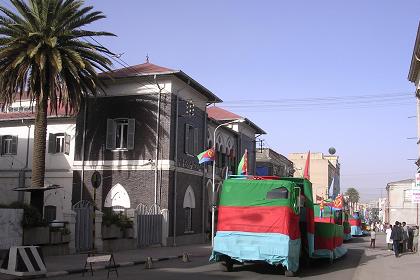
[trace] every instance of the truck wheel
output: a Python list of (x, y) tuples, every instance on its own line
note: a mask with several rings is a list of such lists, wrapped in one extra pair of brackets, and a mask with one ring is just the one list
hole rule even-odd
[(220, 266), (221, 271), (228, 272), (232, 272), (233, 270), (233, 265), (232, 261), (224, 261), (219, 263), (219, 268)]
[(295, 277), (296, 275), (296, 273), (292, 271), (288, 270), (285, 270), (285, 276), (288, 277)]

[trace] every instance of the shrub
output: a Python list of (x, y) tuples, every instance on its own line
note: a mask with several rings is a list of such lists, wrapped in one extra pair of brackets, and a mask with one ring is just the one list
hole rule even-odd
[(103, 211), (104, 215), (103, 216), (103, 220), (102, 220), (104, 225), (109, 226), (113, 224), (116, 225), (122, 229), (128, 228), (132, 228), (133, 226), (133, 221), (124, 214), (116, 212), (115, 212), (110, 208), (104, 208)]

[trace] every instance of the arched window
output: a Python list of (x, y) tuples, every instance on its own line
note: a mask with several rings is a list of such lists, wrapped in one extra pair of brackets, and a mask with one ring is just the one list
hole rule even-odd
[(128, 194), (124, 187), (121, 184), (117, 183), (116, 185), (111, 188), (107, 195), (104, 203), (104, 207), (109, 207), (113, 208), (114, 211), (120, 211), (124, 209), (124, 208), (127, 209), (131, 207), (130, 199)]
[(192, 227), (192, 211), (195, 207), (195, 197), (193, 189), (191, 186), (188, 186), (184, 196), (183, 206), (185, 215), (184, 218), (184, 231), (185, 233), (189, 233), (193, 232)]

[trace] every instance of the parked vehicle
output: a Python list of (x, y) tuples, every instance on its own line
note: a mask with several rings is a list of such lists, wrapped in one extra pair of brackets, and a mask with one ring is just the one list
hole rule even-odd
[[(343, 240), (349, 240), (352, 238), (351, 233), (351, 228), (348, 219), (348, 214), (344, 206), (345, 203), (342, 195), (338, 195), (334, 200), (332, 199), (323, 200), (320, 204), (314, 204), (315, 222), (331, 223), (329, 224), (341, 225), (343, 229), (343, 237), (342, 235)], [(339, 236), (337, 238), (336, 243), (336, 247), (340, 246)]]
[(351, 235), (354, 236), (363, 236), (362, 225), (362, 220), (360, 216), (359, 212), (354, 212), (352, 217), (349, 220), (349, 222), (351, 226)]
[(210, 260), (221, 262), (222, 268), (227, 271), (231, 271), (234, 263), (239, 264), (247, 262), (265, 262), (273, 265), (285, 267), (285, 276), (293, 276), (298, 271), (301, 260), (306, 260), (314, 258), (326, 258), (332, 260), (345, 254), (347, 250), (335, 241), (343, 237), (343, 227), (339, 225), (315, 222), (314, 215), (314, 206), (312, 198), (312, 185), (310, 181), (302, 178), (284, 178), (249, 176), (237, 176), (224, 181), (219, 198), (217, 231), (214, 240), (214, 246)]

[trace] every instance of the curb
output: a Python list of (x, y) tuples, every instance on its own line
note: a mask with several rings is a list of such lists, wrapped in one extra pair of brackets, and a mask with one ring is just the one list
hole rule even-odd
[[(72, 274), (76, 274), (85, 272), (85, 273), (90, 271), (87, 269), (82, 268), (78, 268), (76, 269), (72, 269), (60, 271), (48, 272), (47, 273), (43, 278), (48, 278), (67, 275)], [(138, 260), (136, 261), (132, 261), (116, 263), (116, 268), (122, 267), (126, 267), (144, 264), (146, 263), (146, 260)], [(152, 261), (155, 262), (165, 261), (175, 259), (180, 259), (184, 256), (180, 255), (176, 255), (178, 256), (172, 256), (156, 258), (152, 258)], [(93, 268), (93, 271), (108, 269), (110, 267), (107, 265), (103, 265), (101, 266), (97, 266)], [(34, 279), (32, 278), (26, 278), (29, 279)]]

